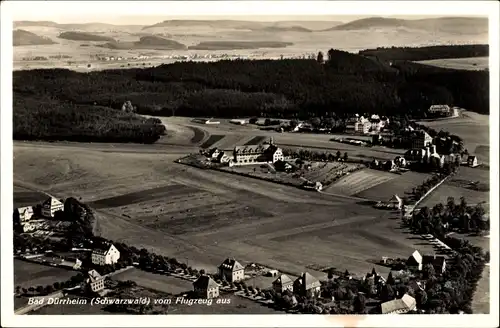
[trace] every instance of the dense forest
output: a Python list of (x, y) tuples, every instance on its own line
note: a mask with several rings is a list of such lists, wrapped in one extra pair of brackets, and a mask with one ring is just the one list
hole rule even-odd
[(397, 60), (418, 61), (438, 59), (464, 58), (477, 57), (489, 57), (489, 45), (485, 44), (476, 44), (474, 45), (450, 45), (421, 47), (397, 47), (369, 49), (359, 51), (359, 54), (365, 56), (371, 56), (383, 61)]
[(373, 113), (420, 118), (431, 104), (450, 104), (485, 114), (489, 114), (489, 73), (485, 71), (460, 71), (427, 66), (406, 61), (396, 61), (391, 65), (362, 56), (331, 49), (325, 56), (317, 59), (254, 60), (228, 60), (216, 62), (182, 62), (145, 69), (126, 69), (81, 73), (61, 69), (18, 71), (14, 73), (14, 138), (19, 139), (52, 139), (81, 140), (83, 134), (88, 141), (102, 139), (118, 141), (154, 142), (162, 131), (154, 122), (141, 119), (134, 115), (118, 111), (125, 101), (132, 101), (138, 113), (167, 116), (223, 117), (227, 118), (257, 116), (282, 118), (345, 117), (355, 113)]

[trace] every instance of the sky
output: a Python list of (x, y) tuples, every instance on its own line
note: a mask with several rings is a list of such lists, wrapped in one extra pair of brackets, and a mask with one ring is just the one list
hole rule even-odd
[(269, 21), (296, 20), (338, 21), (346, 22), (363, 18), (377, 16), (410, 19), (432, 18), (447, 16), (456, 16), (487, 15), (488, 11), (483, 9), (479, 6), (465, 1), (433, 1), (430, 7), (429, 2), (407, 1), (293, 1), (157, 1), (153, 2), (145, 1), (10, 1), (2, 2), (2, 11), (6, 8), (12, 20), (46, 20), (61, 23), (79, 23), (98, 22), (114, 24), (147, 25), (166, 20), (177, 19), (223, 19)]

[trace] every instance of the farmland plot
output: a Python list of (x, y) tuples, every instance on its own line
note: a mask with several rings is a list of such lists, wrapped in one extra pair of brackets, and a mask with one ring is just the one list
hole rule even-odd
[(396, 178), (391, 179), (372, 187), (362, 191), (356, 194), (356, 196), (365, 198), (370, 199), (376, 201), (387, 201), (395, 194), (401, 197), (407, 196), (410, 191), (411, 193), (412, 188), (416, 187), (421, 184), (427, 179), (432, 176), (429, 174), (410, 171), (394, 177)]
[(132, 280), (138, 284), (136, 285), (174, 295), (191, 291), (193, 287), (192, 282), (171, 276), (144, 271), (139, 269), (134, 268), (113, 276), (113, 280), (118, 280), (123, 281)]
[(39, 285), (45, 286), (49, 284), (51, 285), (56, 282), (63, 282), (76, 275), (77, 272), (60, 268), (37, 264), (15, 259), (14, 262), (14, 282), (15, 286), (20, 286), (24, 288), (35, 287)]
[(363, 169), (363, 170), (351, 173), (327, 188), (326, 191), (331, 192), (347, 195), (351, 196), (359, 193), (365, 190), (376, 186), (380, 184), (388, 181), (397, 177), (398, 176), (392, 173), (369, 169)]

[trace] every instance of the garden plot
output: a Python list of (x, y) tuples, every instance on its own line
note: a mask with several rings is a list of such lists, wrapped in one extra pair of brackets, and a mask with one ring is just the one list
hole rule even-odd
[(221, 140), (226, 136), (224, 135), (211, 135), (200, 147), (204, 149), (210, 148), (211, 146), (215, 144)]
[(265, 141), (268, 138), (264, 136), (257, 136), (253, 138), (244, 144), (247, 146), (248, 145), (258, 145)]
[(51, 285), (56, 282), (63, 282), (78, 274), (76, 271), (59, 268), (45, 265), (37, 264), (15, 259), (14, 262), (14, 282), (15, 286), (20, 286), (23, 288), (36, 287), (40, 285), (44, 286), (49, 284)]
[(371, 188), (395, 178), (399, 176), (392, 173), (369, 169), (363, 169), (363, 170), (351, 173), (330, 186), (324, 191), (347, 195), (349, 196), (357, 194), (367, 189)]

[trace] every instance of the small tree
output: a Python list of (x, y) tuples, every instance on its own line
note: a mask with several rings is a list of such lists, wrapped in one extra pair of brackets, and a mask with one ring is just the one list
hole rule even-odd
[(37, 286), (36, 288), (36, 292), (40, 294), (43, 293), (44, 289), (44, 287), (42, 286)]
[(28, 288), (28, 290), (30, 293), (34, 293), (35, 289), (32, 285), (31, 287)]
[(15, 288), (15, 292), (16, 294), (20, 294), (21, 288), (20, 286), (16, 286)]
[(336, 156), (335, 156), (337, 161), (340, 160), (341, 156), (341, 152), (339, 151), (336, 152)]
[(322, 52), (320, 51), (319, 50), (317, 57), (317, 61), (319, 64), (323, 64), (324, 62), (324, 56)]
[(348, 155), (346, 151), (343, 156), (343, 160), (346, 161), (348, 160)]
[(362, 294), (358, 293), (358, 294), (354, 299), (353, 305), (354, 309), (355, 312), (359, 314), (364, 314), (366, 311), (366, 297)]

